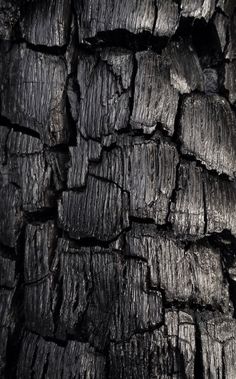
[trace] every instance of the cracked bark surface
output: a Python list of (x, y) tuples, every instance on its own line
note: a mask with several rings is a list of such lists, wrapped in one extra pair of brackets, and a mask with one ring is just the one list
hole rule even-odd
[(87, 0), (2, 1), (0, 7), (0, 327), (0, 377), (4, 379), (24, 378), (133, 379), (235, 379), (236, 373), (236, 136), (236, 5), (234, 0)]

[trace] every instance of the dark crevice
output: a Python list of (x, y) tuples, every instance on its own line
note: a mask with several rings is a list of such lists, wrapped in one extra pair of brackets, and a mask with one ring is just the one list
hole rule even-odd
[(194, 374), (195, 379), (204, 379), (204, 367), (203, 362), (202, 349), (201, 332), (198, 325), (198, 321), (199, 321), (197, 317), (195, 317), (195, 345), (196, 351), (195, 355)]
[[(133, 69), (131, 79), (131, 85), (130, 87), (131, 93), (129, 105), (130, 111), (130, 120), (132, 115), (134, 104), (135, 88), (135, 84), (138, 67), (138, 63), (135, 54), (133, 54)], [(130, 125), (130, 122), (129, 123)]]
[(17, 132), (21, 132), (23, 134), (28, 135), (35, 138), (40, 139), (40, 134), (34, 130), (17, 124), (11, 123), (11, 121), (7, 118), (6, 117), (1, 115), (0, 118), (0, 124), (9, 128), (12, 129)]
[(77, 146), (77, 127), (76, 122), (73, 118), (71, 111), (71, 108), (69, 100), (67, 94), (66, 99), (66, 111), (68, 123), (69, 129), (69, 140), (68, 145), (71, 146)]
[(27, 47), (28, 48), (37, 52), (40, 52), (49, 55), (55, 55), (62, 56), (65, 54), (67, 47), (67, 45), (60, 46), (55, 46), (39, 45), (35, 45), (26, 41), (21, 41), (24, 42), (25, 42)]
[(58, 231), (61, 239), (62, 238), (66, 239), (69, 241), (74, 245), (72, 246), (79, 249), (82, 247), (100, 247), (105, 249), (109, 249), (113, 247), (111, 245), (115, 242), (119, 240), (125, 231), (127, 231), (131, 228), (128, 228), (124, 230), (118, 235), (112, 239), (106, 241), (98, 239), (94, 237), (87, 237), (87, 236), (76, 239), (70, 236), (69, 232), (66, 231), (59, 227), (58, 226)]
[(98, 32), (96, 36), (90, 38), (86, 38), (79, 46), (87, 50), (93, 51), (94, 48), (101, 47), (99, 48), (111, 47), (124, 48), (136, 52), (151, 49), (156, 52), (160, 54), (166, 46), (168, 42), (168, 38), (164, 37), (153, 36), (152, 32), (144, 31), (140, 33), (134, 34), (124, 29), (117, 29), (115, 30)]
[(47, 373), (48, 368), (49, 364), (49, 358), (50, 354), (49, 351), (46, 355), (44, 362), (45, 362), (44, 364), (41, 378), (44, 379), (48, 378)]
[(57, 217), (57, 209), (55, 208), (44, 208), (46, 209), (42, 209), (36, 212), (24, 212), (24, 217), (26, 222), (29, 223), (43, 223), (51, 220), (55, 220)]
[(17, 241), (16, 252), (16, 269), (17, 285), (13, 296), (12, 303), (13, 325), (9, 329), (10, 333), (7, 344), (7, 348), (6, 355), (7, 359), (5, 368), (6, 378), (12, 379), (16, 378), (17, 366), (19, 355), (21, 351), (22, 330), (25, 322), (25, 318), (23, 306), (24, 302), (24, 261), (25, 239), (25, 227), (23, 227)]

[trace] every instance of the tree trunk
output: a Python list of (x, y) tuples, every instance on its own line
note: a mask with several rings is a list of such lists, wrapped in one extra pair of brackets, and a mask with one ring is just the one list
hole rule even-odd
[(236, 379), (236, 184), (236, 0), (23, 0), (2, 0), (0, 8), (0, 99), (1, 103), (0, 160), (0, 378), (8, 378), (165, 379)]

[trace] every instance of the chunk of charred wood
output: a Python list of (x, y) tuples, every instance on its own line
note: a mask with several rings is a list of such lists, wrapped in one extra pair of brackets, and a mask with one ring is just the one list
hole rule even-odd
[(3, 184), (3, 180), (4, 180), (3, 176), (4, 174), (3, 170), (3, 165), (5, 165), (7, 160), (7, 150), (6, 152), (7, 145), (7, 141), (10, 130), (6, 127), (1, 125), (0, 128), (0, 181), (1, 185)]
[[(129, 226), (129, 219), (128, 221), (129, 211), (128, 194), (115, 184), (110, 182), (101, 180), (88, 175), (87, 183), (85, 189), (77, 192), (71, 191), (63, 192), (62, 198), (59, 202), (59, 223), (62, 228), (69, 232), (70, 236), (74, 238), (93, 237), (104, 241), (108, 241), (113, 239)], [(101, 215), (104, 219), (101, 223)]]
[(168, 213), (169, 201), (175, 186), (176, 174), (176, 167), (178, 163), (178, 154), (176, 148), (173, 144), (167, 142), (163, 142), (157, 136), (148, 141), (141, 137), (126, 137), (117, 142), (118, 147), (108, 152), (103, 152), (101, 164), (97, 164), (91, 165), (89, 171), (98, 177), (104, 178), (117, 184), (129, 192), (130, 200), (130, 212), (131, 216), (147, 219), (152, 219), (157, 223), (164, 224)]
[(57, 234), (55, 225), (53, 221), (48, 222), (39, 224), (28, 224), (26, 228), (24, 264), (24, 277), (25, 283), (37, 281), (43, 278), (49, 274), (51, 265), (53, 258), (56, 245), (56, 240)]
[(230, 182), (224, 179), (208, 174), (205, 181), (206, 210), (207, 216), (207, 233), (219, 233), (225, 230), (229, 230), (236, 237), (236, 221), (235, 217), (236, 207), (236, 187), (234, 182)]
[[(160, 292), (151, 290), (148, 290), (146, 283), (147, 283), (148, 267), (146, 263), (138, 260), (128, 260), (126, 263), (124, 268), (122, 288), (118, 300), (115, 305), (115, 310), (110, 333), (111, 339), (120, 340), (129, 338), (137, 331), (151, 329), (158, 326), (161, 322), (163, 317), (162, 310), (162, 297)], [(123, 320), (127, 320), (124, 324)]]
[[(7, 362), (8, 350), (8, 345), (11, 334), (11, 332), (14, 328), (15, 324), (14, 312), (13, 307), (13, 301), (14, 289), (1, 288), (0, 291), (0, 336), (1, 340), (0, 347), (0, 374), (4, 379), (6, 374), (5, 370)], [(2, 277), (1, 280), (2, 282)]]
[(199, 326), (200, 330), (202, 351), (203, 374), (203, 378), (209, 378), (209, 372), (212, 378), (233, 378), (236, 371), (236, 366), (234, 357), (236, 349), (236, 321), (228, 316), (206, 315), (199, 322)]
[(202, 169), (196, 166), (196, 162), (182, 162), (179, 167), (177, 175), (178, 180), (176, 189), (175, 190), (175, 199), (172, 201), (170, 209), (169, 221), (173, 224), (174, 233), (178, 236), (185, 238), (189, 238), (200, 237), (204, 235), (205, 222), (204, 205), (204, 191), (202, 175)]
[(17, 378), (21, 379), (30, 377), (36, 373), (37, 373), (37, 378), (41, 379), (45, 376), (54, 379), (61, 378), (65, 379), (71, 377), (83, 378), (89, 375), (89, 378), (94, 379), (100, 379), (104, 378), (105, 372), (105, 357), (98, 353), (87, 343), (83, 343), (75, 341), (69, 341), (65, 346), (61, 346), (52, 341), (47, 341), (34, 333), (24, 332), (17, 368)]
[(13, 183), (19, 187), (20, 187), (22, 196), (22, 209), (29, 212), (37, 211), (43, 208), (48, 208), (54, 206), (54, 196), (53, 196), (51, 183), (52, 169), (53, 165), (48, 165), (43, 152), (43, 145), (39, 139), (19, 132), (16, 132), (12, 130), (9, 135), (7, 141), (7, 165), (8, 175), (6, 183)]
[(0, 374), (2, 378), (4, 378), (6, 371), (7, 353), (7, 347), (10, 334), (9, 328), (4, 327), (0, 327), (0, 338), (1, 342), (0, 347)]
[(141, 1), (143, 0), (132, 0), (127, 3), (125, 0), (118, 2), (103, 1), (99, 0), (80, 1), (76, 0), (75, 3), (75, 8), (77, 15), (79, 27), (78, 30), (79, 41), (96, 36), (98, 32), (117, 30), (117, 29), (126, 30), (133, 33), (140, 33), (144, 31), (152, 32), (154, 27), (155, 17), (155, 6), (153, 1), (149, 0)]
[(227, 47), (226, 55), (226, 59), (228, 59), (231, 61), (236, 59), (236, 12), (234, 12), (234, 16), (233, 14), (230, 24), (229, 31), (229, 43)]
[(32, 44), (37, 45), (43, 45), (53, 47), (57, 46), (60, 47), (66, 44), (68, 41), (69, 30), (71, 14), (71, 0), (50, 0), (45, 2), (28, 1), (21, 16), (21, 30), (23, 38)]
[(166, 300), (170, 303), (176, 301), (187, 303), (192, 302), (199, 305), (217, 307), (225, 311), (228, 311), (229, 300), (228, 287), (224, 281), (221, 263), (221, 258), (219, 250), (212, 248), (208, 245), (192, 244), (190, 248), (186, 249), (173, 239), (163, 234), (157, 233), (155, 229), (150, 227), (146, 228), (139, 224), (134, 224), (132, 230), (128, 233), (127, 240), (127, 249), (126, 254), (147, 260), (150, 272), (149, 281), (150, 288), (160, 288), (165, 291)]
[(110, 347), (109, 356), (111, 363), (109, 373), (109, 378), (116, 376), (120, 378), (136, 378), (163, 377), (176, 378), (185, 377), (189, 379), (194, 377), (195, 345), (195, 329), (193, 320), (190, 314), (182, 312), (167, 312), (165, 318), (165, 326), (151, 333), (135, 333), (130, 340), (118, 343), (111, 343)]
[(234, 105), (236, 105), (236, 59), (235, 61), (228, 63), (226, 63), (225, 68), (225, 80), (224, 84), (229, 93), (229, 101)]
[(195, 52), (192, 47), (185, 42), (180, 41), (178, 42), (171, 42), (164, 51), (164, 56), (170, 64), (170, 80), (172, 85), (182, 94), (191, 92), (195, 90), (199, 90), (202, 91), (204, 87), (203, 82), (203, 75), (199, 60)]
[[(52, 178), (51, 186), (52, 192), (55, 187), (56, 192), (66, 188), (67, 175), (69, 162), (69, 152), (57, 151), (48, 151), (46, 154), (46, 161), (49, 166), (51, 169), (51, 180)], [(53, 205), (53, 200), (52, 203)]]
[(83, 54), (78, 63), (78, 73), (77, 78), (80, 89), (80, 102), (78, 122), (78, 129), (84, 137), (101, 140), (103, 136), (112, 135), (115, 131), (126, 127), (128, 122), (130, 110), (129, 106), (130, 98), (130, 90), (129, 88), (132, 74), (133, 62), (132, 55), (129, 51), (123, 50), (108, 50), (99, 57), (93, 54)]
[(2, 250), (0, 254), (0, 287), (9, 288), (14, 288), (16, 283), (16, 262), (12, 258), (8, 258), (7, 256), (2, 249), (0, 250)]
[(219, 92), (219, 80), (217, 70), (213, 68), (206, 68), (203, 70), (204, 80), (204, 90), (207, 95), (211, 95)]
[(7, 141), (7, 149), (8, 155), (26, 155), (40, 153), (43, 151), (43, 144), (39, 139), (21, 132), (15, 131), (11, 128)]
[(34, 154), (27, 156), (16, 156), (11, 158), (9, 162), (9, 181), (15, 184), (21, 188), (22, 194), (22, 206), (24, 211), (30, 212), (34, 212), (39, 210), (43, 208), (49, 208), (53, 207), (54, 203), (54, 199), (51, 187), (50, 188), (51, 180), (51, 167), (47, 165), (45, 159), (42, 154)]
[(7, 327), (5, 328), (12, 326), (13, 320), (13, 311), (12, 304), (14, 292), (15, 291), (11, 289), (1, 288), (0, 291), (0, 327)]
[(2, 83), (1, 92), (1, 109), (2, 115), (6, 117), (12, 122), (26, 127), (40, 134), (42, 141), (49, 145), (53, 145), (66, 142), (67, 140), (67, 121), (65, 109), (65, 105), (66, 93), (65, 89), (66, 77), (66, 66), (64, 61), (61, 57), (57, 57), (30, 50), (23, 45), (15, 45), (4, 57), (4, 66), (1, 73), (1, 79)]
[[(117, 340), (128, 338), (137, 330), (144, 330), (158, 325), (162, 319), (162, 301), (161, 294), (157, 291), (149, 291), (146, 287), (148, 271), (147, 265), (142, 262), (124, 262), (114, 251), (97, 247), (91, 248), (75, 248), (67, 241), (61, 239), (59, 247), (60, 253), (58, 282), (61, 287), (61, 299), (56, 336), (61, 339), (66, 339), (69, 334), (76, 338), (80, 335), (86, 335), (91, 344), (99, 349), (104, 349), (108, 341), (108, 337)], [(122, 323), (125, 318), (127, 323)]]
[(215, 0), (194, 0), (196, 1), (188, 0), (181, 0), (181, 14), (183, 17), (204, 18), (207, 22), (211, 18), (215, 10)]
[(99, 349), (103, 350), (109, 341), (112, 319), (114, 315), (117, 300), (118, 302), (119, 293), (122, 297), (122, 278), (123, 268), (122, 261), (118, 255), (113, 251), (96, 248), (91, 251), (92, 255), (91, 260), (91, 268), (92, 290), (89, 297), (87, 297), (87, 307), (84, 319), (84, 329), (90, 343)]
[(179, 24), (179, 15), (178, 4), (170, 0), (160, 0), (156, 2), (157, 10), (157, 17), (155, 26), (154, 31), (155, 36), (156, 34), (161, 37), (170, 37), (175, 34)]
[(72, 77), (69, 77), (67, 83), (67, 95), (70, 107), (70, 112), (73, 119), (73, 120), (77, 122), (78, 121), (79, 113), (79, 99), (80, 95), (79, 86), (77, 81), (76, 78)]
[[(89, 247), (87, 248), (75, 249), (71, 248), (68, 241), (60, 239), (58, 246), (58, 254), (59, 252), (57, 267), (54, 267), (58, 270), (57, 283), (55, 289), (54, 303), (58, 313), (57, 316), (58, 321), (56, 327), (56, 336), (61, 339), (65, 340), (68, 335), (78, 336), (81, 332), (83, 317), (87, 309), (88, 305), (89, 296), (93, 287), (91, 272), (91, 252)], [(98, 288), (99, 292), (102, 288)]]
[(161, 142), (158, 144), (153, 141), (146, 142), (137, 140), (137, 142), (130, 145), (127, 144), (124, 148), (124, 187), (130, 194), (130, 216), (153, 219), (158, 224), (165, 224), (168, 212), (170, 197), (175, 186), (176, 174), (176, 167), (178, 163), (178, 154), (175, 146), (166, 142)]
[(221, 13), (217, 12), (214, 18), (214, 21), (213, 21), (217, 32), (221, 47), (222, 52), (224, 52), (226, 46), (227, 40), (227, 36), (229, 25), (229, 21), (228, 17), (227, 17)]
[(69, 148), (71, 159), (69, 165), (67, 185), (68, 185), (68, 188), (77, 188), (85, 186), (88, 173), (89, 169), (89, 161), (95, 161), (99, 160), (101, 154), (102, 146), (100, 143), (92, 140), (85, 140), (82, 136), (78, 135), (77, 140), (77, 145), (75, 148), (74, 146)]
[(221, 8), (221, 9), (226, 15), (230, 17), (233, 13), (234, 9), (236, 8), (236, 4), (235, 4), (234, 0), (218, 0), (217, 5), (217, 6)]
[(11, 247), (16, 247), (17, 242), (21, 229), (23, 222), (23, 215), (21, 207), (22, 203), (21, 196), (21, 192), (16, 186), (12, 184), (7, 185), (0, 188), (0, 212), (1, 216), (0, 223), (0, 241), (4, 244)]
[(171, 136), (174, 131), (174, 124), (177, 111), (179, 95), (177, 90), (171, 85), (170, 78), (170, 68), (165, 59), (153, 52), (149, 51), (145, 51), (136, 53), (137, 65), (137, 73), (135, 79), (135, 87), (132, 113), (130, 122), (132, 129), (143, 129), (145, 133), (151, 134), (156, 128), (159, 122), (162, 126)]
[(234, 0), (218, 0), (217, 5), (226, 15), (230, 17), (233, 13), (233, 12), (236, 7)]
[(230, 107), (229, 103), (224, 98), (217, 95), (211, 96), (207, 96), (199, 94), (195, 94), (186, 98), (183, 102), (181, 120), (181, 132), (180, 137), (182, 144), (181, 151), (185, 153), (193, 155), (209, 168), (225, 174), (232, 178), (235, 176), (236, 152), (236, 138), (235, 125), (236, 119), (234, 114)]
[(13, 0), (2, 0), (1, 2), (0, 17), (0, 39), (6, 40), (10, 40), (16, 36), (15, 29), (16, 24), (19, 19), (20, 15), (20, 2)]
[(24, 286), (24, 307), (25, 323), (27, 328), (32, 331), (44, 336), (52, 337), (54, 334), (53, 305), (52, 291), (53, 279), (52, 275), (45, 278), (40, 281), (33, 282)]

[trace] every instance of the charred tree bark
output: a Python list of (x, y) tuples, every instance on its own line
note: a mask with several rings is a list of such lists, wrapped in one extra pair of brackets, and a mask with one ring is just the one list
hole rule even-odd
[(236, 369), (236, 97), (236, 0), (26, 0), (22, 1), (2, 0), (0, 7), (0, 286), (0, 377), (4, 378), (155, 379), (236, 379)]

